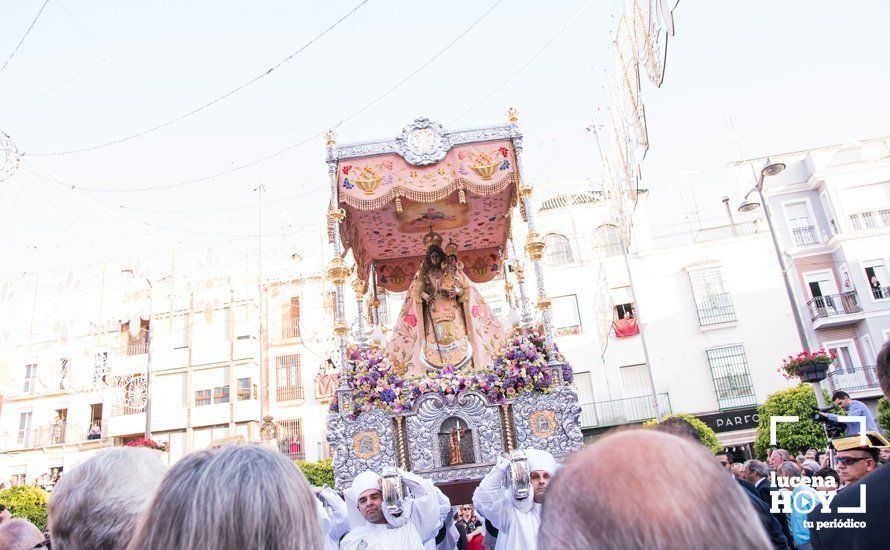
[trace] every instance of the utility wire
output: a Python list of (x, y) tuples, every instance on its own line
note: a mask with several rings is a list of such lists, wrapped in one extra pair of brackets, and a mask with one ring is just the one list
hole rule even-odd
[(0, 68), (0, 72), (4, 71), (35, 26), (37, 21), (44, 10), (49, 1), (50, 0), (45, 0), (32, 21), (27, 30), (13, 50)]
[(91, 151), (137, 139), (188, 118), (224, 100), (264, 78), (294, 58), (335, 28), (365, 5), (370, 0), (362, 0), (348, 12), (328, 27), (316, 35), (294, 52), (270, 68), (222, 95), (215, 98), (202, 105), (176, 117), (136, 133), (99, 144), (79, 148), (47, 153), (22, 153), (34, 156), (58, 156)]

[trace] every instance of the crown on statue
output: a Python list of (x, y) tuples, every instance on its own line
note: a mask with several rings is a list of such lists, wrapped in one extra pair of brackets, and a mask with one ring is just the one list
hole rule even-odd
[(456, 243), (453, 242), (455, 241), (449, 241), (449, 242), (446, 246), (445, 251), (447, 255), (452, 256), (450, 255), (455, 255), (457, 251), (457, 247)]
[(433, 246), (441, 247), (443, 240), (442, 236), (434, 231), (430, 227), (430, 231), (425, 235), (423, 242), (426, 249), (428, 249)]

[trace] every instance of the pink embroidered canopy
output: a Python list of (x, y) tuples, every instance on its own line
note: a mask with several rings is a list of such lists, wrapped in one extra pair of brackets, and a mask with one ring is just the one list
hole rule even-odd
[(518, 135), (511, 125), (492, 128), (448, 133), (438, 124), (426, 119), (418, 119), (404, 129), (396, 140), (337, 147), (329, 150), (337, 172), (336, 203), (347, 212), (341, 227), (341, 238), (346, 249), (352, 249), (361, 277), (367, 278), (372, 263), (376, 264), (379, 286), (397, 292), (406, 290), (424, 255), (423, 235), (431, 229), (443, 235), (443, 245), (454, 243), (466, 274), (473, 282), (487, 282), (498, 276), (501, 270), (500, 250), (508, 238), (511, 212), (516, 203), (517, 174), (513, 141)]

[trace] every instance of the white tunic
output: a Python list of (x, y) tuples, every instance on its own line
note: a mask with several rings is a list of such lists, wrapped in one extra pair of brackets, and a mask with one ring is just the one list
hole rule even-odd
[(509, 462), (501, 461), (483, 478), (473, 495), (473, 504), (477, 513), (487, 519), (499, 531), (495, 550), (536, 550), (538, 533), (540, 527), (541, 505), (536, 503), (530, 506), (523, 502), (528, 511), (520, 509), (519, 504), (503, 486)]
[(345, 502), (340, 498), (338, 494), (329, 488), (325, 488), (321, 492), (316, 500), (319, 519), (325, 539), (325, 550), (337, 550), (339, 543), (341, 537), (349, 531), (349, 524), (347, 510)]
[[(459, 534), (453, 520), (453, 510), (449, 499), (441, 490), (435, 487), (439, 509), (439, 523), (434, 537), (426, 541), (424, 545), (424, 550), (455, 550), (459, 538)], [(446, 527), (445, 536), (443, 540), (437, 546), (435, 538), (441, 530), (444, 525)]]
[(393, 527), (387, 524), (372, 524), (366, 521), (361, 525), (355, 526), (340, 542), (340, 550), (423, 550), (425, 541), (434, 538), (440, 526), (440, 517), (438, 500), (435, 486), (429, 481), (407, 472), (400, 472), (406, 484), (411, 488), (414, 495), (408, 522), (403, 527)]

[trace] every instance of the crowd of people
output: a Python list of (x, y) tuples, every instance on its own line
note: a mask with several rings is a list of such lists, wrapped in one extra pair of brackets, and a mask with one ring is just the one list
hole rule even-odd
[[(398, 470), (407, 495), (398, 511), (385, 502), (381, 472), (360, 472), (342, 495), (328, 488), (312, 488), (298, 468), (282, 454), (262, 445), (232, 444), (194, 452), (167, 469), (151, 449), (125, 447), (106, 450), (65, 473), (49, 498), (47, 533), (0, 508), (0, 548), (10, 550), (48, 548), (59, 550), (283, 549), (404, 550), (499, 550), (731, 548), (827, 549), (884, 548), (890, 540), (890, 522), (881, 521), (890, 509), (890, 467), (885, 466), (889, 451), (868, 444), (835, 444), (834, 458), (813, 448), (796, 456), (782, 448), (771, 449), (765, 461), (753, 459), (738, 463), (725, 451), (714, 455), (693, 436), (691, 426), (677, 420), (652, 429), (632, 428), (615, 430), (597, 439), (562, 466), (547, 452), (526, 448), (530, 485), (528, 496), (516, 495), (509, 482), (510, 460), (502, 457), (479, 483), (470, 502), (456, 507), (433, 482), (406, 471)], [(890, 343), (878, 357), (878, 374), (884, 393), (890, 397)], [(779, 507), (782, 501), (809, 502), (813, 506)], [(816, 491), (836, 491), (831, 500)], [(819, 483), (791, 483), (802, 478)]]

